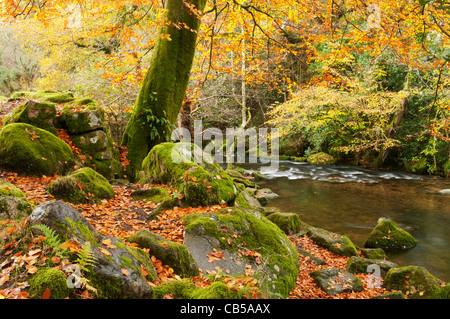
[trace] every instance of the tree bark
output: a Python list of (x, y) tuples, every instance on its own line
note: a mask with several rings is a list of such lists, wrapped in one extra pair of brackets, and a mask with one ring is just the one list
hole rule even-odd
[(169, 139), (183, 101), (188, 82), (196, 47), (197, 32), (200, 25), (200, 18), (188, 5), (202, 13), (207, 0), (168, 0), (166, 18), (168, 22), (161, 30), (151, 60), (150, 66), (145, 76), (137, 99), (135, 103), (133, 116), (128, 123), (122, 139), (122, 145), (127, 145), (132, 174), (131, 179), (134, 179), (136, 173), (140, 170), (142, 162), (152, 147)]

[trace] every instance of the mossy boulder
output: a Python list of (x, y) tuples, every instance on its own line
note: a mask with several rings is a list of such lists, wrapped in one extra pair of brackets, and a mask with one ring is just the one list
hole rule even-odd
[(137, 190), (132, 192), (130, 195), (133, 199), (146, 201), (150, 201), (156, 203), (161, 203), (165, 201), (169, 201), (173, 198), (172, 197), (167, 188), (163, 187), (149, 187), (151, 188)]
[(320, 228), (313, 227), (309, 227), (306, 233), (307, 236), (320, 246), (326, 248), (332, 252), (339, 255), (348, 257), (353, 256), (358, 256), (358, 251), (356, 247), (353, 243), (347, 236), (339, 234), (334, 233)]
[(262, 204), (260, 205), (267, 205), (269, 201), (278, 197), (278, 194), (274, 193), (271, 189), (267, 188), (264, 188), (256, 190), (255, 194), (255, 198)]
[(362, 258), (358, 256), (353, 256), (348, 259), (347, 264), (347, 271), (354, 274), (361, 273), (367, 273), (367, 269), (369, 265), (378, 265), (383, 272), (382, 276), (384, 276), (390, 269), (398, 267), (398, 264), (392, 262), (387, 260), (381, 259), (372, 259)]
[(318, 286), (329, 295), (337, 295), (345, 292), (349, 292), (353, 291), (358, 292), (363, 290), (363, 285), (360, 279), (354, 275), (348, 272), (341, 269), (335, 268), (327, 268), (323, 269), (320, 269), (310, 273), (310, 275)]
[(96, 159), (102, 160), (107, 159), (111, 159), (112, 157), (111, 151), (109, 149), (109, 143), (107, 134), (101, 130), (97, 130), (78, 135), (74, 135), (72, 138), (73, 143), (80, 149), (83, 154), (89, 155)]
[[(243, 299), (247, 292), (245, 288), (243, 289), (230, 288), (224, 283), (220, 281), (213, 282), (212, 284), (204, 288), (200, 288), (188, 280), (183, 279), (181, 280), (172, 280), (159, 285), (153, 288), (153, 299), (162, 299), (168, 294), (177, 299)], [(249, 292), (248, 295), (252, 295)]]
[(25, 91), (15, 92), (11, 95), (10, 99), (14, 100), (27, 99), (35, 99), (43, 101), (61, 104), (70, 102), (75, 99), (71, 92), (60, 92), (49, 90), (43, 90), (41, 91)]
[[(236, 190), (233, 181), (223, 169), (207, 154), (202, 151), (198, 146), (188, 143), (161, 143), (152, 148), (147, 157), (143, 160), (142, 167), (138, 181), (143, 184), (147, 183), (154, 184), (166, 184), (178, 190), (183, 196), (183, 201), (192, 206), (204, 206), (216, 204), (228, 204), (233, 202), (236, 196)], [(198, 155), (200, 160), (194, 160)]]
[(218, 267), (233, 275), (243, 275), (249, 267), (256, 270), (254, 277), (258, 279), (260, 288), (270, 295), (279, 295), (285, 298), (295, 286), (297, 275), (299, 271), (299, 261), (297, 251), (285, 234), (273, 223), (259, 213), (241, 208), (227, 208), (214, 213), (191, 214), (184, 217), (185, 233), (184, 243), (203, 271), (215, 271)]
[(158, 280), (156, 271), (147, 253), (138, 248), (131, 247), (114, 237), (104, 235), (99, 232), (80, 214), (71, 206), (60, 201), (44, 202), (37, 206), (29, 217), (30, 227), (41, 223), (53, 229), (62, 242), (69, 240), (78, 242), (82, 246), (89, 242), (93, 254), (96, 260), (94, 267), (88, 272), (83, 274), (89, 281), (90, 285), (97, 289), (98, 298), (116, 298), (120, 299), (129, 298), (150, 298), (153, 293), (148, 281)]
[(0, 180), (0, 220), (6, 219), (11, 220), (16, 219), (20, 219), (24, 217), (28, 217), (32, 210), (32, 206), (28, 201), (24, 193), (19, 189), (11, 183), (5, 182)]
[(67, 105), (62, 109), (61, 119), (64, 126), (70, 134), (80, 134), (102, 129), (104, 120), (104, 113), (102, 109), (92, 104), (88, 104), (81, 106)]
[(365, 258), (372, 259), (378, 259), (389, 260), (385, 252), (382, 248), (360, 248), (361, 253)]
[(20, 105), (11, 112), (11, 114), (6, 116), (3, 120), (3, 125), (14, 123), (26, 123), (46, 130), (56, 135), (58, 133), (55, 127), (56, 109), (55, 105), (52, 103), (41, 102), (32, 100), (28, 100), (28, 101)]
[(69, 145), (51, 133), (47, 131), (25, 123), (13, 123), (4, 126), (0, 133), (0, 167), (11, 170), (16, 172), (40, 176), (43, 175), (63, 174), (74, 165), (74, 160), (72, 151)]
[(307, 160), (308, 163), (316, 165), (331, 165), (336, 163), (336, 159), (332, 156), (328, 154), (323, 152), (319, 152), (308, 157)]
[(288, 235), (292, 235), (299, 232), (300, 231), (302, 227), (302, 223), (298, 215), (294, 213), (285, 213), (277, 212), (271, 214), (267, 216), (267, 218), (278, 226), (281, 230)]
[(63, 299), (69, 296), (70, 291), (67, 284), (67, 280), (65, 275), (63, 271), (56, 269), (48, 268), (41, 269), (33, 275), (30, 281), (30, 296), (34, 298), (42, 298), (42, 296), (47, 289), (50, 291), (49, 299)]
[(404, 267), (390, 269), (384, 279), (384, 285), (387, 290), (397, 290), (407, 294), (408, 298), (413, 299), (450, 299), (450, 287), (440, 280), (428, 272), (425, 268), (417, 266), (411, 265)]
[(400, 228), (396, 223), (391, 220), (386, 219), (382, 219), (373, 230), (369, 235), (364, 244), (364, 247), (369, 248), (380, 248), (388, 250), (404, 249), (408, 249), (416, 246), (417, 242), (413, 236), (406, 231)]
[(173, 269), (176, 274), (182, 277), (192, 277), (200, 274), (197, 263), (184, 245), (168, 240), (163, 237), (149, 231), (145, 229), (141, 229), (129, 238), (127, 242), (136, 243), (141, 248), (146, 248), (150, 249), (151, 254), (161, 261), (163, 264), (168, 265)]
[(114, 197), (114, 191), (108, 180), (91, 168), (89, 167), (85, 167), (75, 171), (68, 175), (57, 179), (54, 182), (47, 186), (47, 191), (57, 199), (61, 199), (73, 203), (97, 202), (103, 199), (110, 199)]

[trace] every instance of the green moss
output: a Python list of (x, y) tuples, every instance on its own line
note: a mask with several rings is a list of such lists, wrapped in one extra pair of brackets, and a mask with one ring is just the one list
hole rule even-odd
[(81, 221), (74, 221), (68, 218), (65, 219), (65, 220), (69, 226), (70, 228), (71, 229), (67, 229), (67, 227), (62, 226), (72, 234), (82, 238), (87, 241), (89, 241), (94, 248), (98, 246), (98, 242), (96, 237), (92, 232), (87, 225), (86, 225)]
[(307, 161), (312, 164), (319, 165), (331, 165), (336, 163), (336, 159), (332, 156), (323, 152), (319, 152), (307, 158)]
[(26, 91), (16, 92), (11, 95), (10, 99), (23, 99), (27, 98), (32, 99), (36, 99), (49, 102), (58, 103), (66, 103), (70, 102), (74, 100), (73, 94), (69, 92), (58, 92), (47, 90), (42, 91)]
[(347, 236), (330, 232), (321, 228), (309, 227), (306, 233), (314, 242), (321, 246), (326, 248), (332, 252), (344, 256), (357, 256), (358, 254), (357, 248)]
[(428, 166), (427, 163), (427, 159), (423, 157), (415, 157), (413, 158), (405, 164), (406, 167), (409, 172), (419, 174), (425, 174), (427, 171)]
[(97, 202), (103, 199), (110, 199), (114, 197), (114, 190), (107, 180), (101, 175), (88, 166), (75, 171), (69, 175), (56, 180), (47, 187), (47, 191), (56, 198), (65, 200), (72, 203)]
[[(242, 248), (255, 251), (261, 254), (260, 261), (276, 276), (270, 277), (263, 272), (254, 274), (263, 289), (270, 292), (275, 292), (286, 297), (295, 286), (299, 266), (298, 255), (292, 244), (283, 232), (273, 223), (263, 216), (256, 216), (239, 208), (224, 209), (214, 214), (194, 214), (183, 217), (183, 221), (185, 225), (185, 230), (201, 236), (206, 235), (217, 239), (221, 244), (221, 249), (225, 249), (231, 252), (236, 251)], [(254, 255), (242, 256), (247, 261), (254, 264), (256, 260)]]
[(178, 189), (183, 195), (186, 202), (192, 206), (204, 206), (216, 204), (221, 204), (232, 203), (236, 195), (233, 181), (217, 163), (209, 163), (205, 161), (199, 164), (195, 163), (185, 156), (176, 151), (171, 152), (176, 144), (178, 148), (183, 146), (192, 147), (195, 152), (202, 152), (199, 148), (192, 144), (181, 143), (177, 144), (171, 143), (163, 143), (155, 146), (144, 160), (142, 164), (142, 171), (139, 180), (140, 183), (166, 184)]
[(397, 249), (406, 249), (411, 248), (415, 246), (417, 242), (412, 235), (407, 232), (403, 230), (391, 220), (386, 219), (381, 221), (380, 221), (371, 233), (365, 242), (363, 247), (370, 248)]
[(146, 201), (147, 200), (148, 200), (155, 203), (160, 203), (166, 201), (170, 201), (172, 198), (167, 189), (163, 187), (151, 187), (151, 188), (143, 190), (139, 190), (134, 192), (129, 195), (131, 195), (133, 199)]
[(56, 109), (55, 105), (51, 103), (47, 103), (37, 102), (31, 100), (22, 104), (13, 110), (11, 114), (5, 117), (3, 121), (3, 125), (14, 123), (26, 123), (46, 130), (50, 132), (55, 135), (57, 135), (57, 130), (54, 126), (54, 122), (56, 115)]
[(74, 159), (70, 146), (49, 132), (26, 123), (13, 123), (5, 126), (0, 132), (0, 166), (20, 173), (24, 173), (34, 175), (53, 175), (54, 173), (63, 174), (74, 165)]
[(50, 292), (50, 299), (63, 299), (69, 295), (69, 289), (67, 285), (67, 280), (64, 273), (60, 270), (55, 269), (51, 268), (45, 268), (40, 270), (31, 278), (30, 283), (30, 295), (35, 298), (41, 298), (46, 289), (48, 288)]
[(245, 294), (251, 295), (246, 288), (242, 289), (231, 288), (221, 281), (216, 281), (207, 287), (205, 288), (200, 288), (196, 286), (188, 280), (184, 279), (182, 280), (172, 280), (153, 288), (153, 299), (161, 299), (166, 295), (170, 294), (177, 299), (243, 299)]
[(14, 185), (8, 182), (2, 181), (0, 179), (0, 195), (11, 196), (21, 199), (26, 201), (27, 199), (24, 193), (18, 188)]
[(242, 292), (232, 289), (222, 282), (218, 281), (213, 283), (206, 288), (193, 291), (192, 296), (193, 299), (243, 299)]
[(441, 287), (442, 281), (429, 273), (425, 268), (412, 265), (410, 266), (395, 268), (389, 270), (383, 282), (387, 290), (401, 290), (405, 295), (408, 291), (408, 298), (413, 299), (446, 299), (449, 297), (448, 293), (449, 291), (448, 286)]
[(279, 212), (268, 215), (267, 218), (274, 223), (282, 230), (287, 234), (290, 235), (297, 233), (301, 230), (301, 221), (298, 215), (293, 213), (282, 213)]
[[(158, 275), (154, 266), (147, 253), (140, 249), (123, 245), (129, 253), (137, 260), (139, 264), (143, 266), (147, 273), (146, 279), (151, 282), (157, 280), (158, 280)], [(136, 268), (131, 265), (129, 268), (134, 269), (137, 273), (141, 273), (141, 270)], [(119, 247), (120, 242), (116, 242), (116, 245)], [(128, 264), (132, 261), (128, 258), (127, 260), (129, 260)]]
[(170, 241), (145, 229), (141, 229), (129, 238), (127, 242), (136, 243), (142, 248), (148, 248), (157, 259), (161, 260), (163, 264), (168, 265), (172, 268), (177, 275), (184, 277), (192, 277), (199, 274), (197, 263), (195, 261), (184, 245)]
[(61, 117), (63, 122), (69, 133), (74, 134), (78, 134), (95, 130), (103, 127), (104, 118), (104, 111), (99, 107), (95, 105), (88, 104), (81, 107), (83, 108), (78, 107), (80, 106), (67, 105), (63, 108)]
[(170, 294), (175, 298), (180, 299), (192, 299), (192, 295), (195, 290), (201, 289), (195, 286), (192, 282), (186, 279), (181, 280), (172, 280), (164, 283), (153, 288), (153, 299), (162, 299), (165, 295)]

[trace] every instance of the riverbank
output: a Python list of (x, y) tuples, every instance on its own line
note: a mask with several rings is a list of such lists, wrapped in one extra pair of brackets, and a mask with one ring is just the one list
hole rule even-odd
[[(184, 215), (217, 211), (223, 207), (217, 205), (209, 207), (190, 207), (184, 208), (176, 207), (162, 212), (155, 220), (148, 222), (146, 217), (155, 208), (156, 203), (134, 200), (130, 195), (134, 189), (151, 186), (147, 185), (126, 184), (113, 186), (116, 193), (115, 198), (95, 205), (71, 205), (78, 211), (98, 230), (105, 234), (125, 240), (140, 229), (147, 229), (172, 241), (182, 243), (184, 231), (183, 224), (180, 219)], [(0, 255), (0, 261), (2, 278), (0, 292), (3, 298), (28, 298), (29, 280), (35, 272), (35, 268), (25, 263), (20, 266), (18, 256), (28, 256), (32, 253), (37, 251), (35, 261), (32, 265), (39, 267), (49, 260), (42, 242), (28, 236), (26, 221), (9, 223), (4, 221), (1, 226), (3, 243)], [(296, 287), (289, 295), (289, 299), (327, 298), (332, 299), (361, 299), (372, 298), (384, 292), (382, 288), (367, 288), (367, 281), (368, 274), (357, 274), (364, 286), (361, 292), (348, 292), (333, 296), (328, 295), (315, 284), (309, 273), (327, 266), (314, 264), (309, 256), (300, 255), (300, 272), (297, 279)], [(0, 177), (13, 184), (25, 193), (29, 201), (38, 204), (54, 200), (54, 198), (46, 192), (45, 187), (53, 181), (55, 177), (20, 177), (16, 174), (1, 172)], [(290, 240), (297, 248), (305, 250), (310, 254), (327, 262), (327, 265), (345, 270), (348, 257), (338, 256), (317, 245), (305, 236), (299, 237), (288, 236)], [(150, 284), (156, 286), (165, 282), (181, 279), (168, 265), (163, 265), (159, 259), (149, 256), (158, 272), (158, 280)], [(211, 274), (204, 273), (191, 279), (197, 286), (207, 287), (213, 284), (218, 278), (211, 280)], [(95, 295), (86, 290), (77, 292), (72, 298), (95, 298)], [(55, 268), (62, 268), (63, 260), (51, 264)], [(14, 266), (15, 273), (9, 272), (6, 277), (7, 270)], [(171, 298), (169, 293), (166, 297)]]

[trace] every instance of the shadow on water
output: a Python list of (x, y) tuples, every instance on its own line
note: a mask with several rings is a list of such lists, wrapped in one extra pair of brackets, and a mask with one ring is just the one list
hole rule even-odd
[[(385, 217), (395, 221), (398, 225), (412, 234), (419, 241), (416, 247), (407, 251), (388, 254), (390, 259), (402, 266), (409, 265), (423, 266), (440, 279), (446, 281), (450, 281), (450, 196), (437, 193), (441, 189), (450, 188), (450, 180), (409, 174), (403, 172), (377, 171), (347, 166), (317, 166), (286, 161), (279, 161), (285, 169), (262, 171), (270, 179), (259, 184), (263, 187), (268, 187), (281, 196), (269, 202), (268, 206), (277, 207), (283, 211), (296, 212), (306, 223), (338, 233), (347, 235), (357, 245), (361, 247), (380, 217)], [(242, 165), (246, 168), (259, 169), (251, 165)]]

